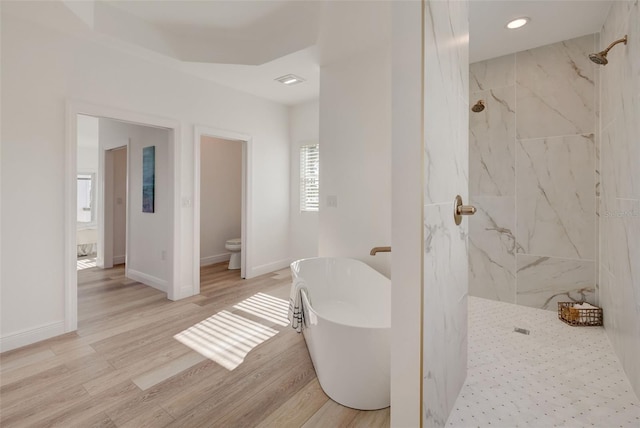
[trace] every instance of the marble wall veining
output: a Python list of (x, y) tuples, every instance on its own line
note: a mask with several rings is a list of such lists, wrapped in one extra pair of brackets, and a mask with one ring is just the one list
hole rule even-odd
[(594, 89), (595, 85), (594, 76), (596, 66), (587, 58), (595, 46), (595, 35), (590, 35), (516, 53), (516, 95), (518, 108), (517, 117), (517, 137), (522, 139), (581, 134), (594, 132), (595, 93)]
[(470, 114), (470, 198), (479, 211), (470, 223), (470, 295), (556, 311), (556, 301), (585, 299), (596, 304), (596, 217), (597, 161), (598, 69), (587, 57), (596, 47), (596, 34), (581, 37), (473, 64), (470, 68), (471, 104), (480, 99), (486, 103), (485, 111)]
[(473, 93), (470, 102), (471, 106), (479, 100), (485, 101), (485, 110), (480, 114), (470, 114), (470, 158), (475, 160), (469, 164), (470, 182), (470, 194), (481, 196), (515, 196), (515, 190), (515, 125), (515, 92), (512, 86), (498, 87)]
[(518, 249), (515, 237), (515, 217), (514, 213), (515, 197), (498, 197), (486, 196), (484, 197), (474, 197), (473, 202), (478, 210), (469, 224), (469, 232), (470, 250), (469, 254), (470, 274), (470, 293), (475, 296), (499, 301), (514, 302), (516, 271), (515, 259)]
[(598, 202), (599, 224), (599, 286), (600, 304), (603, 308), (605, 329), (616, 353), (636, 393), (640, 398), (640, 298), (640, 6), (638, 0), (613, 2), (600, 34), (599, 49), (603, 49), (612, 42), (627, 34), (628, 40), (627, 45), (617, 45), (608, 54), (609, 64), (600, 68), (601, 104), (600, 120), (601, 142), (599, 149), (599, 169), (600, 185)]
[(594, 262), (574, 259), (565, 259), (554, 257), (545, 257), (520, 254), (517, 258), (517, 275), (518, 279), (517, 300), (518, 304), (548, 310), (557, 311), (557, 302), (564, 301), (595, 301), (593, 282), (595, 273)]
[(455, 195), (460, 194), (466, 203), (468, 199), (468, 159), (469, 155), (468, 132), (469, 109), (468, 96), (468, 1), (425, 1), (424, 6), (424, 201), (423, 213), (424, 235), (423, 282), (423, 332), (422, 427), (444, 427), (466, 377), (467, 365), (468, 226), (468, 217), (459, 226), (455, 225), (452, 208)]
[(521, 249), (520, 253), (541, 255), (593, 261), (595, 256), (595, 225), (595, 153), (594, 134), (589, 134), (518, 141), (516, 155), (518, 167), (516, 176), (517, 188), (517, 239)]

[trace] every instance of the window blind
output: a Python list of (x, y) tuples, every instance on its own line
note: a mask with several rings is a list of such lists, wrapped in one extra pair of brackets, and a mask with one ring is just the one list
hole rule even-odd
[(306, 145), (300, 147), (300, 211), (318, 211), (319, 207), (319, 144), (312, 144)]

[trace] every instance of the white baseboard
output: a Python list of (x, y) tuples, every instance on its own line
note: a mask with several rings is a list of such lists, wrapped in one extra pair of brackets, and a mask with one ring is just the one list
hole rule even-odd
[(127, 277), (134, 280), (157, 289), (166, 293), (168, 286), (167, 281), (144, 273), (129, 268), (127, 271)]
[(290, 265), (291, 261), (290, 259), (284, 259), (278, 261), (258, 266), (254, 267), (250, 270), (246, 276), (247, 279), (254, 278), (254, 277), (269, 273), (286, 268)]
[(200, 266), (205, 266), (223, 262), (228, 261), (229, 261), (230, 257), (230, 253), (224, 253), (220, 254), (206, 257), (202, 257), (200, 260)]
[(60, 321), (47, 324), (37, 327), (23, 330), (15, 333), (9, 334), (0, 338), (0, 352), (9, 351), (15, 349), (57, 336), (65, 333), (64, 321)]
[(113, 259), (113, 265), (124, 264), (126, 260), (125, 254), (120, 256), (114, 256)]

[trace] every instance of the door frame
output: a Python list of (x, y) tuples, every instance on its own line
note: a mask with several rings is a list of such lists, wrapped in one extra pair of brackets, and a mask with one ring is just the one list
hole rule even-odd
[(201, 203), (201, 140), (203, 136), (235, 141), (242, 144), (242, 185), (241, 208), (241, 276), (244, 280), (248, 274), (247, 267), (251, 265), (250, 251), (252, 232), (252, 209), (251, 205), (252, 185), (252, 139), (251, 135), (233, 131), (224, 130), (197, 124), (194, 128), (194, 140), (193, 144), (194, 158), (194, 173), (193, 228), (194, 232), (193, 241), (193, 295), (200, 294), (200, 259)]
[(112, 119), (144, 126), (165, 128), (170, 130), (168, 165), (170, 180), (169, 199), (170, 203), (169, 221), (171, 225), (168, 248), (169, 272), (167, 288), (167, 298), (172, 301), (180, 298), (180, 268), (179, 251), (175, 250), (181, 241), (181, 216), (179, 200), (180, 188), (180, 151), (182, 131), (180, 122), (176, 120), (118, 108), (99, 105), (73, 100), (66, 100), (66, 145), (65, 168), (65, 234), (64, 263), (65, 279), (64, 324), (65, 332), (77, 330), (78, 315), (77, 258), (76, 244), (77, 224), (76, 212), (77, 198), (77, 115), (82, 114), (96, 117)]

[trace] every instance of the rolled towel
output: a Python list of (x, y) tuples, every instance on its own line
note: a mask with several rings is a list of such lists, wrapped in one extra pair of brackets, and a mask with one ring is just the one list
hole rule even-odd
[(291, 327), (299, 333), (301, 333), (304, 325), (304, 317), (302, 297), (301, 292), (306, 289), (306, 284), (304, 280), (298, 279), (294, 279), (291, 286), (289, 303), (288, 316)]

